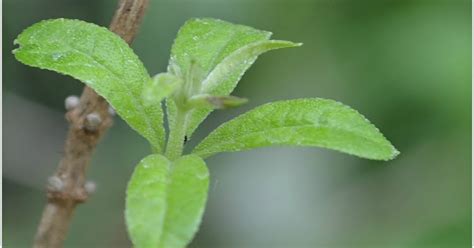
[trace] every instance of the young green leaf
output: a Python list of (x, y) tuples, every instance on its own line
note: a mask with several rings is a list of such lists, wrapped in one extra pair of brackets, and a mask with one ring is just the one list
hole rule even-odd
[(203, 157), (207, 157), (220, 152), (240, 151), (260, 147), (276, 145), (307, 146), (313, 146), (332, 149), (365, 158), (379, 160), (387, 160), (392, 159), (399, 153), (379, 131), (376, 127), (355, 110), (336, 101), (315, 98), (317, 99), (301, 99), (282, 101), (266, 104), (256, 108), (222, 125), (215, 130), (196, 147), (193, 152)]
[(197, 230), (202, 218), (206, 202), (209, 180), (209, 173), (203, 160), (195, 155), (184, 156), (173, 162), (161, 155), (155, 154), (144, 158), (136, 168), (128, 185), (126, 201), (126, 219), (128, 230), (135, 248), (181, 248), (187, 245)]
[[(271, 50), (285, 48), (301, 46), (301, 44), (287, 41), (271, 40), (267, 40), (265, 41), (260, 41), (249, 44), (235, 51), (224, 59), (215, 67), (203, 81), (202, 86), (201, 93), (206, 93), (214, 95), (229, 95), (234, 89), (242, 76), (260, 54), (264, 53)], [(210, 107), (206, 108), (197, 108), (191, 111), (187, 131), (189, 137), (192, 133), (203, 120), (211, 113), (214, 108)]]
[[(169, 72), (173, 73), (179, 76), (184, 77), (185, 72), (189, 71), (191, 61), (195, 61), (205, 72), (200, 80), (205, 80), (206, 75), (214, 75), (207, 81), (212, 81), (212, 86), (209, 92), (195, 92), (198, 93), (209, 93), (213, 95), (226, 95), (230, 94), (243, 74), (253, 63), (259, 54), (272, 49), (292, 46), (295, 44), (288, 42), (272, 41), (258, 48), (254, 47), (257, 42), (268, 41), (271, 35), (270, 32), (257, 30), (250, 27), (235, 24), (215, 19), (206, 18), (204, 19), (193, 19), (186, 22), (180, 30), (172, 48), (169, 68)], [(197, 127), (206, 117), (212, 111), (211, 107), (192, 110), (188, 117), (186, 134), (189, 138)], [(167, 103), (170, 120), (172, 124), (176, 109), (176, 105), (171, 99)], [(251, 48), (243, 49), (249, 44)], [(216, 65), (223, 63), (220, 67)], [(214, 73), (210, 72), (218, 69)]]
[(181, 86), (182, 82), (181, 78), (178, 77), (170, 73), (160, 73), (154, 76), (152, 80), (144, 86), (143, 96), (146, 105), (159, 104), (162, 100), (170, 95), (177, 89)]
[(207, 73), (209, 72), (226, 57), (234, 51), (246, 45), (258, 41), (267, 40), (271, 37), (271, 32), (262, 31), (246, 26), (234, 24), (220, 20), (208, 18), (201, 19), (189, 19), (180, 29), (172, 47), (169, 71), (183, 77), (183, 73), (187, 72), (193, 60)]
[(14, 50), (15, 58), (24, 64), (54, 71), (71, 76), (83, 82), (92, 88), (109, 102), (123, 119), (135, 130), (149, 140), (151, 144), (159, 150), (163, 148), (164, 142), (163, 115), (161, 105), (145, 105), (142, 99), (142, 93), (144, 84), (151, 80), (149, 75), (142, 63), (127, 44), (118, 36), (105, 28), (78, 20), (55, 19), (40, 22), (29, 27), (20, 34), (15, 41), (20, 47)]
[(220, 62), (209, 74), (204, 80), (202, 84), (202, 93), (219, 94), (230, 94), (238, 83), (238, 80), (234, 81), (230, 81), (227, 79), (229, 75), (233, 75), (237, 72), (245, 72), (240, 69), (244, 64), (253, 63), (252, 59), (268, 51), (277, 49), (295, 47), (301, 46), (301, 43), (295, 43), (287, 41), (275, 40), (267, 40), (263, 41), (259, 41), (246, 45), (235, 51)]
[(196, 95), (192, 97), (188, 100), (188, 104), (195, 107), (200, 108), (204, 107), (205, 108), (220, 109), (224, 109), (236, 107), (240, 106), (248, 102), (248, 99), (239, 97), (226, 95), (227, 96), (215, 96), (207, 94), (199, 94), (201, 95)]

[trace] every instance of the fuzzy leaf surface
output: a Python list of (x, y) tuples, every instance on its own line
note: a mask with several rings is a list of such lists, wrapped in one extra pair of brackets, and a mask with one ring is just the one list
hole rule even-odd
[(134, 129), (143, 136), (155, 147), (161, 150), (164, 144), (163, 113), (160, 105), (145, 105), (141, 97), (144, 85), (151, 80), (149, 75), (142, 63), (127, 43), (118, 36), (105, 28), (84, 21), (64, 19), (54, 19), (39, 22), (24, 30), (14, 42), (20, 46), (14, 52), (16, 59), (25, 64), (31, 66), (54, 71), (71, 76), (85, 83), (108, 101), (122, 118)]
[(182, 248), (188, 244), (198, 229), (204, 210), (208, 192), (209, 174), (203, 159), (195, 155), (184, 156), (173, 162), (161, 155), (155, 154), (144, 158), (136, 168), (128, 185), (126, 201), (126, 219), (128, 230), (135, 248)]
[(173, 93), (176, 89), (180, 87), (182, 83), (181, 79), (169, 73), (159, 73), (150, 81), (145, 85), (143, 93), (143, 97), (146, 105), (159, 104), (164, 99)]
[[(202, 70), (201, 76), (198, 80), (203, 81), (208, 74), (220, 63), (227, 57), (238, 49), (255, 42), (267, 40), (272, 36), (270, 32), (258, 30), (250, 27), (234, 24), (220, 20), (207, 18), (201, 19), (192, 19), (186, 22), (180, 29), (172, 47), (171, 56), (168, 71), (183, 78), (190, 77), (186, 75), (190, 71), (191, 61), (195, 61)], [(253, 63), (258, 56), (254, 56), (248, 58), (246, 63), (239, 64), (228, 73), (222, 84), (235, 86), (243, 74)], [(192, 112), (188, 118), (186, 134), (189, 138), (197, 127), (213, 109), (200, 109)], [(167, 103), (171, 124), (175, 115), (176, 109), (175, 103), (170, 99)], [(229, 94), (231, 90), (224, 94)]]
[(278, 145), (301, 146), (312, 146), (331, 149), (365, 158), (377, 160), (387, 160), (392, 159), (399, 153), (374, 125), (369, 122), (366, 118), (351, 108), (333, 100), (315, 98), (313, 99), (299, 99), (274, 102), (260, 106), (223, 124), (215, 130), (196, 147), (193, 152), (205, 158), (216, 153), (248, 150), (254, 148)]

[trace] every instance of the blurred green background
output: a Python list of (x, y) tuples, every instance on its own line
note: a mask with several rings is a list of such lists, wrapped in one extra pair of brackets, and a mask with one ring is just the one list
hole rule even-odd
[[(141, 58), (152, 75), (166, 70), (170, 47), (179, 27), (190, 17), (214, 17), (274, 32), (274, 38), (303, 42), (303, 47), (272, 52), (262, 55), (242, 79), (234, 94), (251, 99), (248, 105), (228, 111), (218, 111), (202, 124), (189, 146), (194, 145), (215, 127), (238, 114), (270, 101), (303, 97), (320, 97), (336, 99), (358, 110), (379, 127), (402, 153), (396, 160), (388, 162), (369, 161), (322, 149), (280, 148), (266, 148), (248, 152), (221, 154), (208, 160), (212, 180), (207, 207), (201, 229), (190, 247), (450, 247), (471, 247), (471, 1), (449, 0), (363, 0), (226, 0), (152, 0), (141, 30), (132, 47)], [(67, 128), (64, 116), (63, 102), (66, 96), (81, 93), (82, 84), (70, 78), (55, 73), (27, 67), (14, 60), (11, 53), (14, 38), (26, 27), (42, 19), (63, 17), (81, 19), (107, 27), (115, 9), (116, 0), (3, 0), (3, 238), (5, 248), (30, 247), (45, 202), (44, 185), (48, 176), (52, 174), (59, 160)], [(97, 183), (97, 191), (88, 202), (77, 208), (65, 247), (130, 247), (123, 220), (125, 186), (135, 164), (150, 151), (145, 141), (116, 116), (114, 125), (96, 151), (87, 177)]]

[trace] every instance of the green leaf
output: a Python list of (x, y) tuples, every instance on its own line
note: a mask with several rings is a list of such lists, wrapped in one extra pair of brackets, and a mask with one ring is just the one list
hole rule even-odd
[(33, 25), (22, 32), (14, 42), (21, 46), (14, 51), (16, 59), (25, 64), (31, 66), (54, 71), (71, 76), (83, 82), (92, 88), (109, 102), (123, 119), (134, 129), (146, 138), (155, 147), (161, 150), (164, 142), (163, 113), (160, 105), (153, 105), (145, 106), (142, 97), (143, 85), (151, 80), (149, 75), (142, 63), (129, 46), (120, 37), (103, 27), (77, 20), (56, 19), (43, 21)]
[[(211, 71), (207, 77), (203, 80), (201, 93), (207, 93), (213, 95), (228, 95), (233, 91), (241, 77), (245, 72), (253, 63), (259, 54), (276, 49), (300, 46), (302, 44), (285, 41), (270, 40), (268, 41), (260, 41), (249, 44), (235, 51), (227, 57)], [(188, 120), (188, 128), (187, 132), (189, 137), (201, 122), (211, 113), (214, 108), (209, 107), (207, 108), (197, 108), (191, 111), (191, 116)]]
[(271, 50), (301, 46), (301, 43), (295, 43), (287, 41), (273, 40), (267, 40), (263, 41), (259, 41), (246, 45), (235, 51), (220, 62), (209, 74), (202, 83), (202, 93), (219, 94), (230, 94), (237, 84), (239, 80), (233, 81), (228, 81), (228, 75), (232, 75), (238, 72), (244, 73), (240, 68), (244, 65), (250, 63), (250, 66), (253, 62), (253, 59), (261, 54)]
[[(259, 54), (274, 49), (299, 45), (290, 42), (282, 41), (268, 41), (271, 35), (270, 32), (257, 30), (246, 26), (238, 25), (215, 19), (194, 19), (187, 21), (180, 30), (172, 48), (169, 70), (168, 71), (184, 78), (193, 60), (204, 70), (203, 77), (199, 80), (208, 82), (207, 92), (201, 91), (196, 93), (208, 93), (214, 95), (226, 95), (230, 94), (244, 73), (254, 62)], [(209, 107), (192, 110), (187, 119), (187, 129), (186, 133), (189, 138), (197, 127), (207, 116), (214, 109)], [(173, 120), (176, 110), (176, 104), (170, 99), (167, 103), (171, 124)]]
[(241, 151), (259, 147), (278, 145), (303, 146), (313, 146), (332, 149), (365, 158), (379, 160), (387, 160), (392, 159), (399, 153), (379, 131), (376, 127), (355, 110), (336, 101), (314, 98), (316, 99), (301, 99), (282, 101), (266, 104), (256, 108), (222, 125), (215, 130), (196, 147), (193, 152), (205, 158), (216, 153), (223, 152)]
[(209, 174), (204, 161), (196, 155), (190, 155), (182, 157), (174, 162), (170, 161), (162, 155), (155, 154), (147, 157), (140, 162), (136, 168), (128, 185), (126, 201), (126, 219), (128, 230), (135, 248), (176, 248), (185, 247), (190, 241), (198, 229), (204, 210), (208, 192)]
[(190, 98), (188, 102), (189, 105), (192, 106), (203, 107), (215, 109), (226, 109), (240, 106), (248, 102), (248, 99), (234, 96), (215, 96), (207, 94), (199, 94), (201, 95), (196, 95)]
[(153, 77), (153, 79), (149, 83), (145, 85), (143, 93), (143, 97), (146, 105), (156, 104), (160, 104), (161, 101), (173, 93), (177, 89), (181, 86), (182, 82), (180, 78), (169, 73), (160, 73)]
[(140, 162), (136, 168), (128, 184), (126, 200), (126, 208), (125, 215), (129, 234), (133, 242), (138, 248), (143, 247), (158, 247), (163, 231), (163, 224), (165, 220), (167, 208), (167, 189), (170, 182), (169, 174), (171, 167), (171, 162), (164, 157), (156, 154), (147, 157)]
[(177, 75), (181, 76), (188, 71), (193, 60), (207, 73), (209, 72), (226, 57), (234, 51), (246, 45), (258, 41), (267, 40), (271, 37), (271, 32), (262, 31), (246, 26), (234, 24), (220, 20), (207, 18), (201, 19), (189, 19), (180, 29), (172, 47), (171, 54), (169, 71)]

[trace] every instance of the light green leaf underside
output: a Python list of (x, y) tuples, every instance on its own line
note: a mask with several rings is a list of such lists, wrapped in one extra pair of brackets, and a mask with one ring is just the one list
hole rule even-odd
[(181, 78), (169, 73), (160, 73), (155, 76), (149, 82), (145, 84), (142, 96), (146, 105), (159, 105), (161, 101), (170, 95), (178, 88), (179, 88), (182, 83)]
[(145, 106), (141, 96), (144, 84), (151, 80), (148, 73), (142, 63), (129, 46), (118, 36), (105, 28), (78, 20), (56, 19), (43, 21), (33, 25), (22, 32), (15, 41), (20, 47), (14, 51), (16, 59), (25, 64), (31, 66), (54, 71), (71, 76), (83, 82), (92, 88), (109, 102), (117, 112), (130, 126), (147, 139), (155, 147), (162, 149), (164, 144), (163, 113), (160, 105)]
[(170, 161), (162, 155), (154, 154), (143, 159), (136, 168), (128, 185), (126, 201), (126, 220), (129, 234), (133, 243), (136, 248), (182, 248), (188, 244), (198, 229), (204, 210), (208, 192), (209, 174), (204, 161), (196, 155), (190, 155), (182, 157), (174, 162)]
[[(204, 76), (210, 73), (212, 69), (225, 58), (238, 49), (253, 42), (267, 40), (271, 37), (271, 32), (262, 31), (242, 25), (238, 25), (215, 19), (206, 18), (202, 19), (192, 19), (186, 22), (181, 28), (174, 42), (171, 53), (170, 63), (168, 71), (182, 77), (189, 69), (190, 61), (193, 60), (204, 70)], [(197, 127), (212, 110), (208, 109), (202, 109), (199, 111), (193, 111), (188, 119), (186, 135), (187, 134), (189, 138)], [(235, 85), (243, 74), (251, 65), (255, 61), (256, 56), (248, 58), (247, 63), (243, 63), (228, 74), (226, 80), (221, 83), (226, 85), (231, 84)], [(175, 115), (176, 108), (173, 103), (168, 102), (168, 112), (171, 120)]]
[(229, 152), (247, 150), (254, 148), (276, 145), (305, 146), (312, 146), (332, 149), (365, 158), (377, 160), (387, 160), (392, 159), (399, 153), (374, 125), (356, 111), (336, 101), (316, 98), (314, 99), (301, 99), (282, 101), (262, 105), (234, 119), (223, 124), (215, 130), (196, 147), (193, 152), (203, 157), (207, 157), (220, 152)]
[(265, 40), (263, 41), (259, 41), (248, 44), (235, 51), (221, 61), (209, 74), (203, 82), (202, 89), (203, 92), (215, 95), (223, 95), (230, 94), (237, 84), (237, 81), (231, 81), (227, 80), (228, 76), (236, 73), (237, 72), (242, 72), (241, 67), (250, 63), (249, 67), (255, 58), (261, 54), (268, 51), (277, 49), (301, 46), (301, 43), (295, 43), (287, 41), (275, 40)]
[(133, 243), (137, 248), (146, 247), (158, 247), (163, 231), (163, 224), (165, 220), (167, 208), (167, 189), (170, 182), (169, 174), (171, 167), (170, 161), (161, 155), (150, 155), (141, 161), (136, 168), (128, 184), (126, 200), (126, 209), (125, 214), (128, 231)]
[[(302, 45), (300, 44), (287, 41), (271, 40), (266, 41), (260, 41), (249, 44), (235, 51), (227, 57), (213, 69), (203, 83), (203, 93), (207, 93), (215, 96), (228, 95), (234, 90), (238, 82), (245, 72), (253, 63), (257, 57), (261, 54), (271, 50), (298, 46)], [(189, 118), (188, 135), (190, 136), (197, 127), (214, 109), (209, 107), (207, 108), (200, 108), (192, 110), (191, 117)]]

